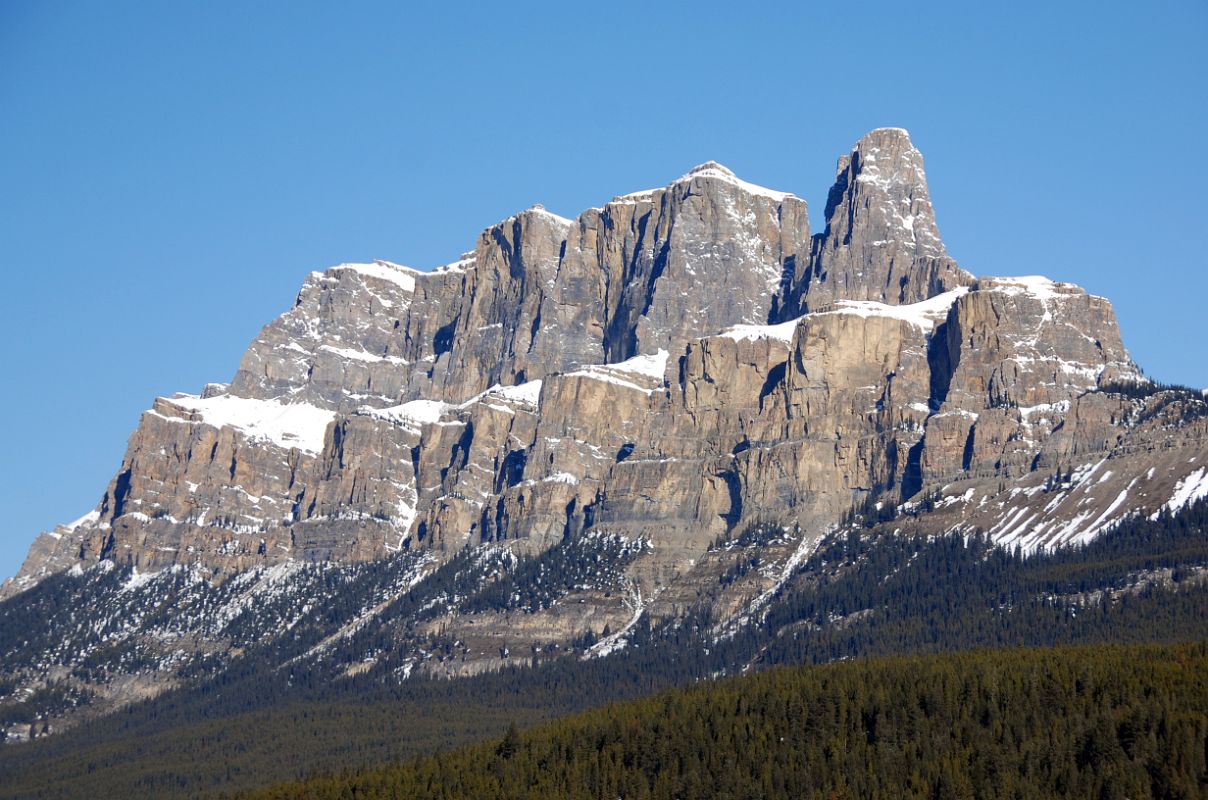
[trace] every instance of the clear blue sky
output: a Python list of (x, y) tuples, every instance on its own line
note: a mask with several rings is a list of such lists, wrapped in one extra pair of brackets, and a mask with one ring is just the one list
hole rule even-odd
[(1208, 3), (969, 3), (691, 3), (675, 9), (652, 3), (457, 4), (252, 2), (55, 2), (0, 0), (0, 260), (5, 300), (2, 318), (4, 451), (1, 479), (0, 576), (13, 574), (36, 533), (89, 511), (120, 463), (127, 437), (154, 396), (231, 378), (242, 351), (262, 325), (289, 306), (306, 272), (339, 262), (383, 258), (427, 269), (470, 249), (478, 230), (537, 201), (568, 217), (621, 193), (667, 182), (704, 160), (718, 159), (747, 179), (804, 196), (817, 227), (837, 157), (874, 126), (906, 126), (925, 156), (941, 231), (953, 256), (975, 274), (1046, 274), (1113, 299), (1132, 355), (1156, 378), (1208, 387), (1202, 323), (1208, 293), (1203, 240), (1208, 214)]

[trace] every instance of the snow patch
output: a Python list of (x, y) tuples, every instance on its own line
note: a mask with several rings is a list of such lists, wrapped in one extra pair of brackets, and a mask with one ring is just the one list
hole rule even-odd
[(708, 178), (720, 180), (738, 187), (748, 194), (766, 197), (781, 203), (785, 198), (792, 196), (791, 193), (778, 191), (744, 181), (738, 178), (733, 171), (716, 162), (711, 161), (694, 168), (673, 183), (678, 184), (697, 178)]
[(411, 422), (421, 424), (432, 424), (438, 422), (442, 415), (455, 406), (439, 401), (421, 399), (386, 408), (364, 408), (360, 410), (369, 416), (394, 422)]
[(1009, 294), (1027, 294), (1043, 301), (1047, 301), (1069, 294), (1069, 290), (1077, 290), (1074, 284), (1056, 282), (1044, 276), (1038, 275), (1025, 275), (1027, 276), (995, 277), (985, 279), (986, 284), (985, 288)]
[(407, 292), (413, 292), (415, 287), (415, 278), (423, 273), (404, 266), (381, 260), (366, 264), (358, 263), (346, 263), (331, 268), (328, 272), (351, 270), (377, 279), (395, 284)]
[(140, 573), (136, 567), (133, 567), (130, 576), (120, 589), (124, 592), (135, 590), (148, 583), (158, 575), (158, 572), (148, 572)]
[(632, 612), (632, 616), (622, 629), (601, 640), (584, 653), (583, 659), (607, 656), (625, 647), (628, 642), (629, 634), (644, 614), (647, 604), (640, 587), (635, 581), (629, 580), (627, 588), (627, 594), (622, 603)]
[(752, 600), (741, 613), (730, 618), (727, 622), (715, 629), (719, 640), (731, 637), (743, 626), (756, 619), (772, 599), (796, 572), (798, 567), (816, 550), (818, 545), (826, 535), (833, 532), (835, 528), (831, 527), (819, 538), (812, 538), (806, 533), (802, 533), (802, 539), (776, 575), (773, 585)]
[(755, 325), (743, 324), (734, 326), (721, 333), (720, 336), (737, 341), (771, 339), (777, 340), (787, 344), (791, 343), (794, 334), (801, 318), (797, 318), (786, 322), (772, 325)]
[(487, 393), (496, 394), (506, 399), (534, 406), (538, 405), (542, 385), (542, 381), (540, 379), (510, 386), (496, 386), (489, 389)]
[[(1190, 504), (1208, 495), (1208, 469), (1203, 467), (1186, 476), (1177, 483), (1170, 499), (1163, 507), (1173, 513)], [(1161, 511), (1152, 514), (1150, 519), (1156, 519)]]
[[(335, 418), (335, 412), (304, 403), (283, 403), (277, 400), (263, 400), (226, 395), (204, 398), (193, 395), (178, 394), (165, 400), (170, 404), (200, 416), (204, 423), (220, 428), (228, 427), (241, 431), (250, 438), (270, 441), (283, 448), (296, 448), (305, 452), (318, 453), (322, 451), (327, 427)], [(176, 422), (189, 421), (151, 413)]]
[(573, 224), (573, 220), (560, 216), (549, 211), (540, 204), (535, 204), (522, 213), (540, 215), (552, 221), (563, 227), (567, 227)]
[(1055, 403), (1043, 404), (1039, 404), (1035, 406), (1018, 408), (1018, 412), (1026, 422), (1033, 414), (1040, 413), (1042, 416), (1048, 412), (1059, 413), (1064, 413), (1068, 411), (1070, 404), (1068, 400), (1062, 400)]
[(660, 349), (656, 353), (647, 355), (638, 355), (624, 361), (609, 365), (609, 368), (618, 371), (644, 375), (662, 381), (669, 356), (668, 350)]
[(459, 260), (439, 266), (433, 269), (431, 273), (455, 273), (464, 272), (467, 267), (472, 266), (475, 262), (475, 257), (474, 253), (465, 253)]
[(959, 287), (918, 303), (903, 305), (891, 305), (873, 301), (840, 300), (836, 302), (830, 310), (818, 312), (820, 314), (853, 314), (863, 317), (882, 316), (901, 320), (929, 332), (939, 323), (945, 319), (954, 303), (969, 291), (967, 287)]
[(77, 519), (72, 522), (62, 526), (66, 532), (70, 532), (84, 525), (90, 525), (96, 522), (100, 519), (100, 512), (97, 510), (93, 510)]
[[(671, 187), (699, 178), (706, 178), (718, 180), (734, 186), (751, 195), (765, 197), (781, 203), (788, 197), (795, 197), (791, 193), (779, 191), (747, 182), (738, 178), (733, 171), (716, 162), (709, 161), (692, 169), (672, 183)], [(659, 189), (648, 189), (616, 197), (613, 202), (634, 202), (649, 198)]]
[(653, 394), (654, 388), (643, 386), (626, 379), (626, 376), (644, 378), (662, 383), (669, 354), (667, 350), (660, 349), (655, 354), (641, 355), (614, 364), (588, 365), (567, 375), (577, 377), (585, 377), (644, 392), (648, 395)]
[(370, 363), (384, 362), (399, 365), (406, 365), (410, 362), (398, 357), (373, 354), (363, 350), (344, 348), (325, 344), (320, 346), (319, 350), (329, 352), (347, 359)]

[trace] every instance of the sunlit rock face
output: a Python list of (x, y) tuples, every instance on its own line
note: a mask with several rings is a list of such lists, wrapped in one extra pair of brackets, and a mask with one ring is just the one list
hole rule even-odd
[[(705, 163), (662, 188), (624, 194), (568, 220), (535, 206), (483, 231), (462, 258), (428, 273), (385, 262), (346, 264), (308, 275), (292, 307), (264, 328), (248, 348), (230, 384), (156, 400), (132, 436), (121, 467), (93, 513), (38, 537), (20, 574), (3, 589), (8, 596), (58, 572), (108, 561), (150, 572), (181, 564), (217, 580), (282, 562), (358, 563), (402, 552), (427, 552), (435, 564), (488, 542), (535, 553), (589, 532), (643, 543), (624, 573), (649, 596), (688, 576), (711, 541), (755, 523), (773, 523), (815, 539), (863, 503), (900, 504), (967, 486), (1008, 490), (1007, 483), (1121, 454), (1201, 446), (1197, 427), (1184, 425), (1166, 446), (1160, 418), (1138, 416), (1137, 403), (1100, 389), (1141, 378), (1122, 343), (1109, 302), (1040, 277), (974, 279), (949, 257), (940, 237), (920, 155), (904, 130), (885, 127), (865, 135), (840, 162), (821, 233), (810, 236), (806, 203), (791, 194), (749, 184), (718, 163)], [(1169, 498), (1157, 488), (1111, 510), (1098, 527), (1132, 509), (1151, 512)], [(1048, 520), (1042, 536), (1024, 525), (1010, 535), (1066, 541), (1086, 532)], [(1164, 488), (1187, 478), (1171, 464)]]
[(228, 384), (155, 400), (131, 436), (122, 465), (88, 515), (37, 537), (19, 574), (0, 589), (9, 610), (51, 589), (64, 612), (4, 655), (0, 678), (23, 697), (52, 685), (72, 702), (54, 709), (49, 729), (162, 692), (194, 669), (218, 670), (255, 648), (273, 650), (282, 670), (306, 663), (336, 677), (370, 672), (389, 682), (415, 674), (466, 675), (514, 664), (512, 653), (600, 656), (624, 647), (639, 621), (676, 620), (703, 607), (722, 635), (755, 618), (825, 533), (861, 531), (871, 523), (892, 534), (985, 533), (999, 544), (1031, 550), (1092, 539), (1128, 516), (1175, 511), (1208, 493), (1208, 407), (1202, 393), (1148, 386), (1124, 349), (1111, 304), (1074, 286), (1035, 276), (974, 279), (948, 256), (937, 227), (919, 152), (901, 129), (879, 129), (862, 138), (840, 161), (821, 232), (811, 237), (805, 203), (789, 193), (758, 187), (711, 161), (661, 188), (619, 196), (570, 220), (535, 206), (484, 230), (462, 258), (427, 273), (384, 261), (342, 265), (308, 275), (292, 307), (260, 331)]
[(937, 226), (920, 153), (913, 145), (905, 129), (883, 127), (864, 136), (848, 155), (839, 158), (836, 180), (831, 188), (825, 212), (826, 229), (814, 238), (810, 258), (788, 283), (781, 314), (789, 318), (839, 299), (868, 300), (891, 304), (915, 303), (954, 288), (971, 284), (973, 278), (949, 258)]

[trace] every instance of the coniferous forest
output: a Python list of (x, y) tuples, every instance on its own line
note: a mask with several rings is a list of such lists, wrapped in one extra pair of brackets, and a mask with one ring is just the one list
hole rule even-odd
[(416, 798), (583, 798), (766, 800), (773, 798), (909, 798), (918, 800), (1084, 798), (1109, 800), (1202, 797), (1208, 789), (1208, 647), (1201, 645), (1006, 650), (789, 668), (610, 706), (520, 733), (511, 728), (498, 740), (405, 764), (289, 784), (246, 795), (255, 800)]

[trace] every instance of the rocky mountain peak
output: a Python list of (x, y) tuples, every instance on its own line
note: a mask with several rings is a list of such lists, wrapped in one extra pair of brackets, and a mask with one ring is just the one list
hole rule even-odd
[[(1075, 287), (1035, 276), (973, 279), (947, 256), (936, 227), (921, 156), (902, 129), (877, 129), (840, 160), (823, 233), (811, 237), (804, 200), (743, 181), (712, 161), (661, 188), (616, 198), (569, 221), (536, 205), (481, 231), (462, 259), (425, 274), (382, 259), (310, 273), (291, 308), (255, 338), (231, 382), (154, 401), (131, 438), (124, 461), (93, 511), (37, 538), (19, 575), (0, 588), (0, 599), (21, 593), (56, 573), (78, 583), (80, 595), (61, 608), (132, 610), (122, 634), (139, 655), (128, 661), (85, 615), (70, 648), (57, 637), (1, 678), (24, 693), (44, 686), (47, 675), (89, 675), (98, 659), (110, 659), (109, 684), (80, 683), (114, 705), (129, 701), (131, 684), (160, 691), (179, 679), (182, 661), (286, 634), (298, 620), (347, 618), (289, 658), (322, 660), (339, 647), (341, 674), (450, 675), (505, 667), (509, 651), (579, 648), (591, 633), (590, 656), (621, 646), (639, 620), (672, 620), (703, 606), (725, 627), (756, 618), (828, 531), (885, 520), (889, 532), (988, 534), (996, 542), (1031, 549), (1087, 540), (1128, 517), (1172, 510), (1208, 493), (1208, 405), (1200, 392), (1149, 390), (1124, 348), (1111, 305)], [(345, 583), (357, 601), (315, 599)], [(119, 566), (103, 596), (90, 588)], [(147, 679), (148, 657), (164, 666)]]
[[(914, 495), (924, 483), (1030, 465), (1060, 419), (1045, 428), (1018, 409), (1071, 409), (1079, 396), (1134, 372), (1108, 303), (1038, 277), (975, 281), (947, 256), (936, 227), (921, 156), (904, 130), (886, 127), (863, 136), (841, 160), (823, 233), (811, 237), (804, 200), (748, 183), (717, 162), (705, 162), (662, 188), (626, 195), (567, 220), (536, 205), (483, 230), (461, 260), (425, 274), (382, 259), (310, 273), (292, 308), (261, 331), (229, 385), (156, 401), (141, 421), (121, 469), (90, 520), (43, 539), (22, 573), (26, 584), (79, 563), (113, 560), (147, 569), (197, 562), (222, 574), (290, 558), (360, 560), (410, 546), (452, 552), (463, 543), (528, 538), (538, 543), (594, 524), (688, 550), (771, 508), (793, 508), (795, 525), (829, 525), (853, 504), (853, 492)], [(1091, 448), (1099, 429), (1072, 442), (1060, 457)]]
[(711, 160), (695, 166), (665, 187), (643, 190), (616, 197), (610, 205), (638, 203), (668, 196), (684, 198), (699, 194), (711, 195), (730, 194), (736, 189), (743, 195), (765, 198), (774, 202), (782, 202), (790, 198), (794, 201), (804, 202), (791, 193), (762, 186), (743, 180), (732, 170), (716, 161)]
[(879, 128), (862, 137), (848, 154), (839, 158), (836, 179), (827, 199), (825, 231), (815, 236), (808, 266), (788, 282), (781, 311), (782, 318), (827, 305), (837, 299), (868, 300), (892, 304), (906, 304), (919, 302), (956, 287), (970, 285), (973, 279), (948, 256), (936, 223), (922, 157), (903, 128)]
[(526, 222), (541, 223), (564, 228), (573, 224), (573, 220), (558, 215), (548, 210), (541, 203), (536, 203), (518, 214), (501, 223), (495, 227), (519, 220)]
[(873, 130), (861, 137), (853, 147), (850, 153), (840, 156), (836, 172), (837, 177), (849, 168), (855, 159), (862, 158), (871, 165), (880, 158), (884, 161), (896, 161), (899, 168), (895, 177), (914, 183), (926, 183), (921, 153), (912, 143), (909, 133), (905, 128), (885, 127)]
[(733, 171), (716, 161), (708, 161), (695, 167), (675, 181), (671, 186), (676, 187), (706, 182), (711, 182), (737, 189), (744, 194), (768, 199), (774, 202), (783, 202), (789, 198), (798, 199), (791, 193), (768, 188), (742, 180)]
[(694, 167), (682, 176), (681, 180), (697, 176), (702, 176), (721, 177), (732, 180), (736, 180), (737, 176), (733, 171), (716, 161), (710, 160)]
[[(845, 207), (855, 206), (866, 211), (860, 220), (867, 232), (896, 234), (887, 238), (917, 253), (943, 257), (946, 253), (935, 222), (921, 153), (914, 147), (907, 132), (900, 128), (881, 128), (871, 132), (860, 139), (849, 155), (840, 159), (836, 182), (829, 195), (826, 213), (829, 228), (832, 220), (842, 226), (843, 217), (836, 217), (836, 212)], [(844, 235), (854, 232), (848, 229)]]

